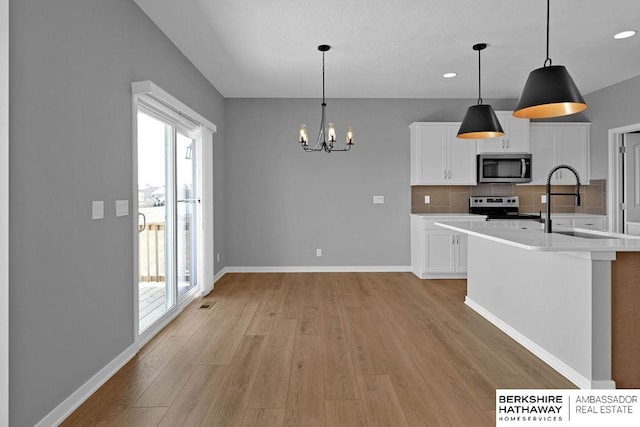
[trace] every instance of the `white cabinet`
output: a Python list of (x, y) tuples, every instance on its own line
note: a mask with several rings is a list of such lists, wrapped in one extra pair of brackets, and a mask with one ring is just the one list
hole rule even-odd
[(411, 268), (413, 273), (422, 279), (431, 278), (465, 278), (467, 269), (467, 235), (444, 229), (434, 225), (438, 221), (449, 221), (462, 220), (485, 221), (483, 216), (475, 216), (459, 215), (453, 216), (411, 215)]
[[(590, 123), (552, 123), (531, 123), (530, 128), (530, 150), (532, 154), (532, 185), (545, 185), (550, 170), (555, 166), (562, 164), (566, 164), (575, 168), (580, 176), (581, 184), (588, 184), (590, 180)], [(551, 180), (551, 185), (575, 185), (575, 178), (571, 172), (564, 168), (555, 172)]]
[(530, 151), (530, 123), (529, 119), (525, 119), (514, 117), (511, 111), (496, 111), (496, 115), (502, 127), (505, 134), (501, 137), (478, 140), (478, 153), (488, 152), (492, 153), (501, 152), (513, 152), (521, 153)]
[(476, 148), (474, 140), (459, 139), (456, 137), (460, 122), (433, 123), (415, 122), (410, 125), (411, 142), (411, 185), (476, 185)]
[(607, 218), (603, 215), (593, 215), (593, 216), (582, 214), (551, 214), (553, 228), (557, 227), (578, 228), (602, 231), (607, 231)]

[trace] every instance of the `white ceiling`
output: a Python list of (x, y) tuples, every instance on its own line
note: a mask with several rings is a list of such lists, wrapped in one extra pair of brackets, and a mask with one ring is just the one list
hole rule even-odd
[[(326, 55), (326, 98), (477, 98), (477, 53), (471, 49), (473, 44), (483, 42), (489, 45), (482, 53), (482, 98), (518, 98), (529, 72), (544, 65), (545, 56), (546, 0), (170, 0), (134, 0), (142, 9), (216, 88), (226, 97), (321, 97), (321, 54), (317, 49), (318, 44), (330, 44), (332, 48)], [(640, 34), (625, 40), (614, 40), (612, 35), (623, 30), (640, 30), (640, 0), (551, 0), (550, 54), (553, 64), (566, 66), (583, 95), (640, 74)], [(441, 74), (451, 71), (458, 73), (456, 78), (444, 79)]]

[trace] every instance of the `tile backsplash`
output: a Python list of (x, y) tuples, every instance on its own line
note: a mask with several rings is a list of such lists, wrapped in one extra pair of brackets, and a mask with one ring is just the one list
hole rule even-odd
[[(475, 186), (412, 186), (412, 199), (411, 213), (468, 213), (468, 199), (472, 196), (507, 196), (516, 195), (520, 197), (520, 213), (535, 213), (546, 210), (546, 204), (541, 203), (541, 196), (545, 194), (545, 185), (485, 184), (480, 184)], [(552, 206), (553, 213), (580, 213), (606, 215), (606, 180), (591, 180), (589, 185), (581, 186), (581, 206), (574, 206), (574, 199), (569, 196), (554, 196)], [(574, 192), (575, 186), (571, 185), (558, 185), (552, 187), (554, 192)], [(425, 198), (427, 194), (430, 198), (430, 204), (425, 204)]]

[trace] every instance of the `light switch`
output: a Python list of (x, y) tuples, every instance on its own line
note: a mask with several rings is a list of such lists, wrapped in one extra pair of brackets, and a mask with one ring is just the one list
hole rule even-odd
[(430, 204), (430, 195), (425, 195), (424, 198), (424, 203), (426, 204)]
[(128, 200), (116, 200), (115, 204), (116, 210), (116, 217), (118, 217), (127, 216), (129, 213)]
[(99, 219), (103, 219), (104, 217), (104, 201), (92, 201), (92, 219), (94, 220)]
[(546, 195), (541, 195), (541, 203), (546, 204), (547, 200), (546, 202)]
[(384, 196), (373, 196), (373, 204), (384, 204)]

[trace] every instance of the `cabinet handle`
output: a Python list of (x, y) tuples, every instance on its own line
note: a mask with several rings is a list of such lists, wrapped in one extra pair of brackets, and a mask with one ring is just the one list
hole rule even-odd
[(448, 174), (448, 179), (451, 179), (451, 172), (449, 169)]
[(447, 180), (445, 179), (447, 179), (447, 171), (445, 170), (443, 170), (443, 179)]

